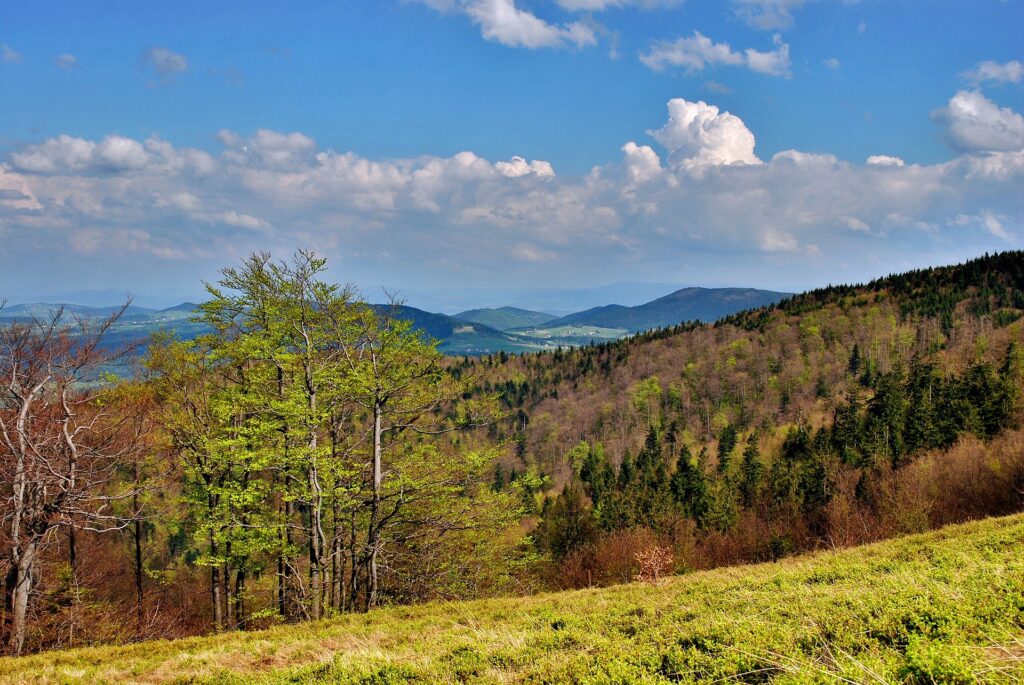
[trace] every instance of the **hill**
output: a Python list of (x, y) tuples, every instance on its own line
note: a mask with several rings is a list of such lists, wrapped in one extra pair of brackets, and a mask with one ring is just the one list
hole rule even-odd
[(546, 322), (542, 328), (586, 325), (637, 332), (672, 326), (689, 321), (712, 322), (722, 317), (742, 311), (775, 304), (790, 295), (785, 293), (747, 288), (718, 288), (712, 289), (691, 287), (682, 289), (644, 304), (631, 307), (613, 304), (590, 309)]
[(538, 326), (557, 318), (556, 315), (508, 306), (497, 308), (485, 308), (468, 310), (454, 315), (453, 317), (461, 320), (484, 325), (494, 329), (504, 331), (512, 329)]
[[(675, 324), (692, 318), (717, 317), (778, 300), (772, 292), (744, 289), (706, 290), (692, 287), (637, 307), (610, 305), (560, 319), (551, 314), (513, 307), (472, 309), (451, 317), (400, 304), (395, 311), (397, 317), (409, 321), (426, 335), (439, 342), (439, 350), (450, 355), (482, 355), (503, 352), (530, 352), (618, 339), (635, 331)], [(180, 339), (191, 339), (207, 330), (190, 320), (197, 306), (189, 301), (161, 310), (130, 306), (106, 337), (109, 344), (143, 343), (152, 333), (163, 330), (173, 331)], [(69, 304), (38, 303), (16, 305), (0, 309), (0, 322), (45, 317), (62, 305), (68, 314), (82, 319), (99, 321), (120, 308), (114, 305), (98, 307)], [(373, 305), (382, 313), (392, 305)]]
[(1024, 515), (976, 522), (836, 553), (828, 551), (775, 563), (695, 573), (666, 579), (657, 588), (641, 583), (528, 597), (388, 608), (323, 622), (244, 633), (57, 652), (0, 661), (0, 682), (71, 683), (425, 683), (430, 682), (517, 683), (828, 682), (1006, 682), (1024, 679), (1024, 603), (1024, 560), (1019, 552), (1024, 535)]

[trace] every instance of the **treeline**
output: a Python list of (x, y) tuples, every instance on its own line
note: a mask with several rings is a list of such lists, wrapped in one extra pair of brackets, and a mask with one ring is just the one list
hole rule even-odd
[[(7, 560), (5, 623), (8, 651), (101, 638), (112, 622), (134, 617), (139, 634), (203, 630), (242, 629), (275, 621), (314, 620), (337, 612), (364, 611), (381, 603), (491, 594), (512, 589), (527, 549), (518, 530), (523, 500), (518, 482), (499, 491), (490, 487), (495, 448), (464, 435), (498, 416), (493, 398), (468, 396), (465, 383), (450, 374), (435, 346), (386, 308), (373, 308), (360, 301), (353, 290), (322, 281), (323, 260), (301, 252), (290, 262), (274, 263), (267, 254), (255, 254), (212, 286), (197, 318), (212, 331), (191, 342), (159, 337), (149, 344), (138, 380), (118, 384), (101, 376), (113, 359), (101, 341), (112, 320), (98, 330), (79, 330), (57, 313), (52, 320), (20, 323), (3, 330), (2, 373), (8, 380), (0, 410), (7, 505), (3, 543)], [(83, 591), (82, 549), (92, 563), (111, 569), (106, 582)], [(188, 588), (176, 606), (161, 606), (160, 598), (171, 585)], [(130, 565), (134, 589), (115, 582)]]
[(952, 328), (957, 306), (969, 299), (971, 313), (978, 316), (992, 314), (1012, 320), (1017, 316), (1007, 310), (1024, 310), (1024, 251), (1008, 251), (991, 255), (986, 255), (957, 265), (913, 270), (873, 280), (863, 285), (839, 285), (816, 289), (792, 296), (771, 307), (764, 307), (731, 315), (720, 320), (718, 325), (734, 325), (750, 330), (760, 330), (769, 320), (771, 312), (777, 309), (786, 313), (796, 315), (815, 310), (831, 304), (839, 304), (845, 307), (868, 304), (874, 295), (882, 293), (898, 302), (902, 315), (913, 315), (938, 319), (946, 330)]
[[(849, 398), (835, 409), (832, 420), (816, 429), (804, 422), (785, 430), (779, 446), (765, 451), (764, 428), (755, 428), (744, 436), (731, 424), (722, 429), (712, 451), (707, 444), (694, 453), (675, 422), (662, 429), (653, 422), (640, 452), (613, 461), (600, 444), (579, 443), (567, 456), (574, 474), (559, 495), (545, 501), (535, 541), (555, 562), (553, 577), (564, 586), (628, 580), (632, 554), (659, 541), (676, 549), (680, 568), (719, 563), (771, 560), (789, 553), (830, 543), (842, 529), (844, 544), (864, 542), (921, 525), (921, 512), (902, 511), (911, 520), (897, 521), (898, 530), (880, 531), (877, 525), (862, 529), (860, 537), (848, 538), (851, 520), (878, 519), (881, 508), (901, 505), (892, 488), (921, 454), (941, 454), (966, 435), (989, 441), (1010, 425), (1018, 410), (1024, 372), (1024, 353), (1012, 344), (1001, 367), (977, 362), (960, 375), (944, 376), (932, 364), (923, 362), (858, 381), (859, 357), (850, 358)], [(949, 502), (951, 511), (939, 511), (940, 497), (935, 497), (924, 517), (943, 522), (957, 519), (962, 498), (972, 499), (976, 513), (1002, 513), (1021, 504), (1024, 482), (1024, 462), (1019, 454), (992, 460), (993, 470), (1005, 469), (1009, 486), (993, 494), (987, 482)], [(942, 481), (942, 474), (917, 471), (914, 488), (959, 490), (972, 484)]]

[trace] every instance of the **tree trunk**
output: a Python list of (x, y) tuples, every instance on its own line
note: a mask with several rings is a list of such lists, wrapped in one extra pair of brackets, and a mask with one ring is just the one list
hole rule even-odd
[[(136, 514), (133, 527), (134, 545), (134, 567), (136, 598), (136, 612), (137, 628), (140, 634), (143, 628), (144, 620), (143, 567), (142, 540), (142, 523), (138, 514), (139, 498), (137, 492), (133, 496), (133, 510)], [(138, 477), (136, 473), (136, 481)]]
[(234, 592), (235, 616), (235, 625), (237, 629), (242, 630), (246, 629), (246, 619), (244, 601), (246, 575), (244, 569), (240, 568), (236, 571), (235, 587)]
[(382, 403), (378, 401), (373, 406), (373, 480), (371, 510), (368, 532), (368, 585), (366, 606), (369, 610), (377, 605), (379, 590), (378, 567), (381, 538), (379, 520), (380, 513), (382, 478)]
[(29, 600), (33, 585), (36, 559), (38, 549), (36, 541), (27, 541), (18, 555), (18, 559), (12, 566), (8, 576), (8, 584), (7, 593), (9, 598), (8, 603), (9, 623), (8, 646), (9, 652), (14, 655), (20, 655), (24, 645)]
[[(211, 565), (211, 593), (213, 624), (215, 631), (220, 632), (223, 628), (224, 615), (223, 614), (223, 603), (221, 595), (221, 566), (215, 563)], [(218, 550), (216, 542), (212, 532), (211, 531), (209, 540), (211, 557), (216, 557)]]
[[(310, 428), (308, 440), (308, 461), (307, 474), (311, 497), (310, 502), (309, 542), (310, 562), (309, 576), (310, 586), (310, 618), (314, 620), (321, 619), (323, 606), (323, 554), (325, 546), (325, 536), (323, 528), (323, 498), (318, 469), (318, 457), (316, 453), (318, 445), (316, 428)], [(311, 421), (316, 409), (316, 393), (313, 387), (311, 374), (307, 371), (307, 382), (308, 409)]]

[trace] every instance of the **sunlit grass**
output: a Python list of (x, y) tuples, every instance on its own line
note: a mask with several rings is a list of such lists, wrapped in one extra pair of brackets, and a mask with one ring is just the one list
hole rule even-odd
[(109, 683), (247, 683), (564, 682), (589, 683), (750, 682), (1003, 682), (1024, 680), (1024, 515), (984, 521), (841, 552), (826, 552), (769, 564), (729, 568), (672, 578), (657, 587), (639, 584), (518, 598), (386, 608), (372, 613), (262, 631), (118, 647), (82, 649), (0, 661), (0, 682)]

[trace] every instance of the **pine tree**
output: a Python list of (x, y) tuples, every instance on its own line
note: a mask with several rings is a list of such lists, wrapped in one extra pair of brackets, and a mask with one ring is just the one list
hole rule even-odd
[(707, 482), (704, 474), (698, 463), (694, 463), (690, 450), (684, 444), (677, 459), (676, 470), (670, 481), (670, 487), (673, 498), (683, 515), (695, 520), (699, 525), (703, 525), (708, 506)]
[(755, 434), (750, 438), (744, 450), (741, 465), (741, 479), (739, 489), (743, 505), (749, 508), (755, 501), (760, 485), (763, 474), (764, 467), (761, 461)]

